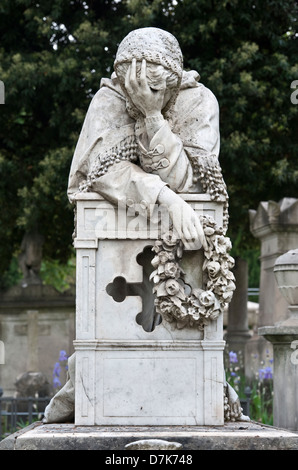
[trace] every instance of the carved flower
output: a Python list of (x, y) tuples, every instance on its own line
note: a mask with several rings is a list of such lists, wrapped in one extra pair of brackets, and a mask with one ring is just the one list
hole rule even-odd
[(172, 303), (169, 300), (165, 299), (159, 303), (159, 309), (161, 313), (170, 313), (172, 307)]
[(232, 248), (231, 243), (229, 238), (225, 237), (222, 235), (216, 235), (215, 239), (214, 240), (214, 246), (216, 253), (224, 255), (222, 254), (224, 254)]
[(214, 304), (215, 300), (215, 296), (212, 291), (203, 291), (200, 295), (200, 301), (203, 306), (208, 307)]
[(209, 227), (205, 227), (204, 230), (205, 235), (210, 236), (214, 234), (215, 232), (215, 230), (213, 228)]
[(166, 277), (169, 277), (174, 278), (179, 276), (179, 268), (177, 264), (173, 262), (167, 262), (165, 266), (165, 273)]
[(162, 250), (152, 259), (151, 264), (156, 268), (161, 264), (163, 265), (167, 263), (169, 261), (174, 259), (174, 255), (173, 253), (168, 251)]
[(212, 279), (213, 278), (217, 275), (220, 270), (221, 266), (220, 263), (219, 263), (215, 261), (210, 261), (209, 263), (208, 261), (207, 268), (206, 266), (209, 275)]
[(202, 217), (204, 225), (209, 226), (215, 227), (216, 226), (216, 222), (215, 221), (211, 216), (206, 214)]
[(179, 307), (178, 306), (174, 306), (172, 311), (174, 316), (178, 319), (182, 319), (186, 317), (187, 315), (187, 311), (183, 306)]
[(188, 313), (192, 318), (192, 319), (196, 321), (199, 320), (200, 316), (200, 314), (199, 310), (193, 307), (189, 307), (188, 309)]
[(167, 249), (171, 249), (176, 245), (179, 240), (178, 236), (172, 231), (169, 231), (162, 236), (163, 244), (164, 248)]
[(152, 251), (156, 251), (154, 252), (159, 253), (162, 248), (162, 241), (160, 240), (156, 240), (154, 246), (153, 245)]
[(231, 290), (227, 291), (225, 291), (222, 296), (224, 301), (228, 303), (230, 302), (233, 296), (233, 291)]
[(180, 290), (180, 286), (178, 282), (174, 279), (168, 279), (165, 284), (165, 289), (167, 293), (171, 296), (177, 295), (178, 294)]
[(167, 261), (175, 259), (174, 258), (174, 254), (170, 252), (166, 251), (162, 251), (158, 254), (160, 261), (160, 263), (164, 264), (168, 262)]

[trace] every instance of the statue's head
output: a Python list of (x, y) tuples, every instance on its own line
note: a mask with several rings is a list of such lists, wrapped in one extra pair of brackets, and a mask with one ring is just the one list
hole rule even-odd
[(125, 91), (125, 78), (127, 70), (133, 59), (137, 60), (137, 75), (140, 74), (142, 60), (145, 59), (147, 63), (147, 76), (149, 84), (153, 88), (158, 89), (162, 77), (166, 79), (167, 89), (171, 90), (171, 97), (166, 106), (167, 110), (173, 104), (176, 98), (181, 82), (183, 70), (183, 56), (178, 42), (172, 34), (158, 28), (150, 27), (135, 30), (131, 32), (123, 39), (118, 48), (114, 65), (114, 69), (122, 87)]

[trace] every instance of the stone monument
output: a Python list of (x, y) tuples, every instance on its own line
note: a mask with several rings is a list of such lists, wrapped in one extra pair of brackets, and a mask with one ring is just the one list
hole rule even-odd
[[(274, 271), (275, 263), (278, 258), (289, 250), (295, 249), (298, 245), (298, 199), (286, 197), (277, 202), (273, 201), (262, 201), (256, 210), (249, 211), (251, 233), (260, 240), (261, 245), (260, 268), (260, 286), (258, 327), (271, 326), (286, 319), (288, 315), (288, 303), (286, 298), (282, 294), (277, 284)], [(246, 371), (247, 375), (254, 373), (250, 363), (253, 355), (257, 352), (261, 359), (265, 359), (268, 348), (273, 355), (273, 349), (271, 344), (266, 341), (264, 337), (256, 333), (246, 344)]]
[(298, 394), (298, 352), (297, 348), (298, 344), (298, 248), (287, 252), (277, 258), (274, 267), (274, 272), (278, 286), (282, 295), (284, 296), (288, 303), (288, 318), (277, 322), (274, 325), (259, 327), (259, 334), (264, 336), (273, 346), (274, 358), (274, 388), (273, 407), (274, 425), (287, 429), (298, 431), (298, 410), (297, 406)]
[(223, 310), (230, 301), (235, 288), (234, 277), (231, 271), (234, 261), (229, 254), (231, 245), (226, 233), (228, 221), (228, 197), (219, 162), (219, 116), (218, 103), (212, 92), (199, 82), (199, 73), (183, 71), (182, 55), (178, 42), (171, 34), (157, 28), (143, 28), (131, 32), (119, 45), (111, 79), (102, 79), (100, 89), (93, 98), (86, 116), (73, 158), (69, 179), (68, 195), (75, 208), (76, 222), (74, 241), (77, 257), (76, 331), (75, 354), (70, 362), (69, 379), (65, 387), (53, 399), (45, 412), (45, 423), (73, 420), (78, 425), (223, 425), (225, 420), (244, 419), (238, 397), (225, 381), (223, 363)]

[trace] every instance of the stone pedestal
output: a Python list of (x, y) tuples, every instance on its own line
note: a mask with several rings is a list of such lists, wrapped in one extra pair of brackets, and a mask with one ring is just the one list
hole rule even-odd
[(259, 328), (259, 334), (273, 345), (274, 365), (274, 377), (273, 382), (274, 390), (273, 411), (274, 425), (280, 427), (294, 431), (298, 431), (298, 350), (295, 349), (298, 347), (298, 306), (292, 317), (278, 325)]
[[(76, 373), (75, 424), (88, 426), (97, 425), (224, 425), (223, 396), (223, 355), (224, 343), (223, 338), (222, 315), (205, 327), (204, 331), (193, 328), (176, 329), (172, 324), (158, 318), (151, 324), (146, 323), (146, 309), (155, 307), (144, 285), (148, 279), (151, 251), (159, 230), (144, 218), (115, 207), (94, 193), (84, 193), (77, 200), (77, 231), (75, 241), (77, 264), (76, 339), (74, 343), (76, 354)], [(199, 214), (210, 214), (218, 224), (222, 225), (223, 210), (222, 205), (211, 201), (209, 195), (182, 195)], [(188, 252), (190, 275), (198, 285), (202, 284), (201, 268), (203, 260), (202, 252)]]
[(273, 344), (274, 354), (274, 408), (273, 412), (274, 418), (274, 424), (292, 430), (298, 430), (298, 350), (295, 349), (298, 347), (298, 248), (287, 252), (279, 257), (276, 261), (274, 268), (277, 284), (282, 294), (289, 303), (288, 312), (289, 318), (272, 326), (259, 328), (259, 334), (262, 335)]
[[(192, 466), (201, 464), (201, 453), (195, 451), (210, 450), (247, 450), (272, 450), (298, 450), (298, 433), (253, 422), (240, 423), (236, 422), (225, 423), (224, 426), (121, 426), (79, 426), (72, 424), (49, 424), (45, 425), (37, 422), (9, 436), (0, 443), (0, 450), (18, 451), (33, 450), (95, 450), (102, 451), (95, 456), (98, 464), (129, 464), (136, 467), (138, 462), (143, 467), (151, 464), (160, 464), (169, 458), (167, 463), (171, 463)], [(138, 445), (142, 441), (145, 452), (138, 452)], [(161, 441), (167, 445), (160, 447)], [(133, 460), (134, 456), (137, 461)]]
[[(285, 198), (277, 203), (273, 201), (261, 202), (257, 210), (250, 210), (250, 226), (252, 234), (261, 241), (261, 255), (260, 259), (261, 263), (260, 285), (259, 308), (259, 318), (258, 327), (269, 326), (286, 319), (288, 315), (288, 303), (279, 290), (274, 274), (274, 267), (276, 259), (285, 252), (298, 246), (298, 200), (294, 198)], [(248, 363), (252, 355), (259, 354), (260, 360), (265, 358), (267, 349), (272, 355), (272, 347), (263, 337), (256, 334), (247, 344), (246, 353)], [(246, 367), (248, 374), (251, 369), (249, 362)]]

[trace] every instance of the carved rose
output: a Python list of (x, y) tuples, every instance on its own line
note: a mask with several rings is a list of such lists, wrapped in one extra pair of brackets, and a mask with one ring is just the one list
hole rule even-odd
[(162, 238), (163, 240), (163, 245), (167, 250), (167, 247), (171, 247), (171, 248), (175, 246), (179, 240), (179, 239), (176, 234), (172, 231), (170, 231), (165, 234), (164, 234)]
[(213, 278), (217, 275), (221, 268), (221, 264), (215, 261), (210, 261), (207, 265), (207, 270), (210, 277)]
[(233, 294), (233, 291), (231, 290), (232, 291), (227, 291), (223, 293), (223, 298), (225, 301), (226, 302), (230, 302), (232, 298)]
[(226, 237), (225, 237), (221, 235), (216, 235), (214, 241), (214, 247), (217, 254), (225, 254), (227, 250), (227, 246)]
[(162, 300), (159, 304), (159, 308), (161, 313), (170, 313), (172, 308), (172, 302), (168, 300), (164, 299), (166, 300)]
[(175, 258), (173, 253), (172, 252), (163, 250), (164, 251), (161, 251), (155, 256), (151, 262), (151, 263), (156, 269), (160, 264), (162, 265), (166, 264), (169, 261), (174, 259)]
[(175, 259), (173, 253), (165, 251), (161, 251), (158, 255), (161, 263), (163, 264), (167, 263), (167, 261)]
[(215, 230), (213, 228), (209, 227), (205, 227), (204, 230), (205, 235), (210, 236), (214, 234), (215, 232)]
[(208, 307), (214, 304), (215, 300), (215, 296), (212, 291), (203, 291), (200, 295), (200, 299), (199, 297), (200, 302), (203, 306)]
[(176, 280), (172, 279), (168, 279), (165, 284), (165, 289), (167, 293), (171, 296), (177, 295), (178, 294), (180, 290), (180, 286), (178, 282)]
[(188, 313), (192, 318), (194, 320), (199, 320), (200, 316), (200, 311), (197, 309), (193, 307), (189, 307), (188, 309)]
[(176, 263), (171, 262), (167, 262), (165, 266), (165, 273), (166, 277), (174, 278), (178, 276), (179, 274), (179, 269)]

